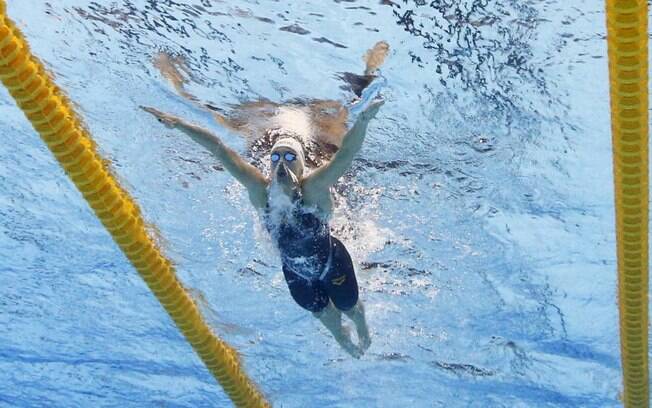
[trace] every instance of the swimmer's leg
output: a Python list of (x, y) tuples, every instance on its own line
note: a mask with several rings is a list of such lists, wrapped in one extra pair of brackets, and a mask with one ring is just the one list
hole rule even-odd
[(360, 358), (363, 353), (361, 349), (352, 342), (349, 330), (342, 325), (342, 320), (341, 318), (342, 312), (335, 308), (331, 302), (322, 310), (318, 312), (314, 312), (313, 315), (321, 321), (322, 323), (331, 333), (340, 346), (354, 358)]
[(384, 41), (379, 41), (362, 56), (366, 66), (362, 74), (347, 72), (338, 73), (338, 77), (346, 83), (341, 88), (352, 92), (355, 96), (346, 107), (340, 101), (328, 100), (313, 100), (308, 105), (314, 129), (313, 139), (320, 146), (320, 152), (316, 152), (315, 156), (321, 156), (319, 162), (330, 160), (335, 152), (339, 149), (348, 130), (349, 107), (361, 99), (363, 91), (377, 78), (377, 72), (384, 62), (389, 52), (389, 44)]
[(303, 278), (298, 276), (284, 266), (283, 268), (284, 276), (289, 288), (291, 295), (297, 304), (307, 310), (312, 312), (330, 332), (341, 347), (355, 358), (359, 358), (362, 354), (359, 347), (355, 346), (351, 339), (349, 331), (342, 326), (341, 311), (335, 308), (329, 299), (327, 294), (319, 282), (312, 283)]
[(190, 71), (183, 56), (173, 56), (165, 52), (160, 52), (154, 56), (152, 62), (155, 68), (157, 68), (163, 77), (167, 79), (177, 92), (181, 96), (195, 104), (199, 103), (197, 98), (185, 89), (185, 85), (188, 81), (187, 76), (190, 76)]
[(361, 352), (365, 352), (369, 347), (371, 343), (368, 326), (366, 321), (364, 307), (361, 300), (359, 298), (357, 280), (355, 274), (355, 269), (351, 257), (343, 243), (335, 237), (331, 237), (332, 243), (332, 263), (331, 268), (324, 278), (324, 286), (335, 308), (343, 313), (352, 320), (355, 325), (359, 343), (358, 347)]
[(367, 51), (363, 57), (366, 66), (365, 68), (364, 75), (371, 75), (375, 74), (377, 70), (381, 67), (385, 60), (388, 54), (389, 50), (389, 44), (385, 41), (379, 41), (371, 48)]
[(198, 98), (187, 90), (185, 86), (192, 78), (192, 73), (185, 59), (182, 55), (174, 56), (164, 52), (160, 52), (154, 56), (152, 63), (157, 68), (163, 77), (166, 78), (180, 96), (187, 100), (200, 109), (210, 112), (217, 123), (230, 130), (236, 132), (240, 132), (241, 128), (240, 124), (228, 117), (222, 114), (219, 109), (207, 103), (204, 103)]
[(363, 61), (365, 62), (365, 69), (362, 75), (346, 72), (340, 73), (339, 76), (347, 85), (342, 88), (352, 91), (358, 98), (362, 96), (363, 91), (371, 84), (376, 77), (376, 74), (378, 70), (383, 64), (389, 52), (389, 44), (384, 41), (378, 41), (373, 47), (368, 50), (363, 57)]
[(355, 306), (344, 313), (348, 317), (353, 321), (356, 327), (357, 334), (359, 341), (359, 347), (363, 353), (370, 347), (371, 341), (368, 326), (366, 320), (365, 314), (365, 310), (361, 300), (358, 300)]

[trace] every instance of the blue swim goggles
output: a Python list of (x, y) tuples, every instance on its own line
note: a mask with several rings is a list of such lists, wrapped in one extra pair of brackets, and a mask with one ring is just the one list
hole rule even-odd
[[(291, 162), (295, 160), (297, 155), (291, 152), (286, 152), (284, 155), (284, 159), (289, 162)], [(272, 162), (276, 163), (280, 160), (281, 156), (279, 153), (272, 153), (270, 157)]]

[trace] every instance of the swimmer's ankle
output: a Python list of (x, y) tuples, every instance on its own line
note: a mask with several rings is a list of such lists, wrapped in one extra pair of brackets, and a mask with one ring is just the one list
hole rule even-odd
[(370, 346), (372, 342), (368, 330), (366, 330), (361, 334), (360, 330), (358, 332), (359, 346), (364, 353)]
[(339, 331), (336, 335), (335, 333), (334, 336), (338, 342), (343, 341), (347, 341), (352, 343), (351, 330), (349, 327), (342, 325)]
[(341, 347), (348, 353), (353, 357), (357, 359), (361, 357), (365, 352), (358, 346), (354, 344), (350, 338), (342, 338), (340, 339), (336, 338), (336, 340)]

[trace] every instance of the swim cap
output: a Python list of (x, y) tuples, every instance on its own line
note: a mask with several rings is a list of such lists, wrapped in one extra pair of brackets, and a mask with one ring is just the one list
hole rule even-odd
[(303, 147), (300, 142), (293, 138), (285, 137), (287, 138), (282, 138), (276, 141), (272, 148), (272, 152), (280, 148), (287, 148), (293, 150), (297, 155), (302, 167), (306, 166), (305, 165), (305, 157)]

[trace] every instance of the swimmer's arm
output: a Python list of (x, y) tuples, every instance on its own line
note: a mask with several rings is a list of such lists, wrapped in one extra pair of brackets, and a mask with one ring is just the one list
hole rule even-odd
[(182, 122), (175, 127), (191, 137), (194, 141), (203, 146), (219, 159), (224, 168), (247, 189), (250, 199), (253, 205), (258, 208), (265, 208), (267, 201), (267, 180), (256, 167), (247, 162), (235, 151), (224, 144), (219, 138), (203, 128), (190, 124), (186, 124)]
[(227, 146), (215, 135), (209, 131), (196, 125), (185, 122), (183, 119), (164, 113), (152, 108), (143, 107), (144, 110), (154, 115), (160, 121), (170, 128), (178, 129), (187, 135), (194, 141), (202, 146), (213, 154), (219, 160), (226, 170), (248, 190), (249, 196), (252, 203), (255, 207), (263, 208), (266, 204), (267, 200), (267, 180), (257, 168), (243, 160), (237, 152)]
[(321, 190), (326, 189), (335, 184), (340, 177), (348, 170), (361, 147), (365, 137), (369, 121), (374, 118), (380, 107), (385, 101), (379, 100), (372, 103), (365, 111), (360, 114), (352, 128), (347, 132), (339, 149), (330, 162), (309, 175), (304, 182), (304, 188), (311, 190)]

